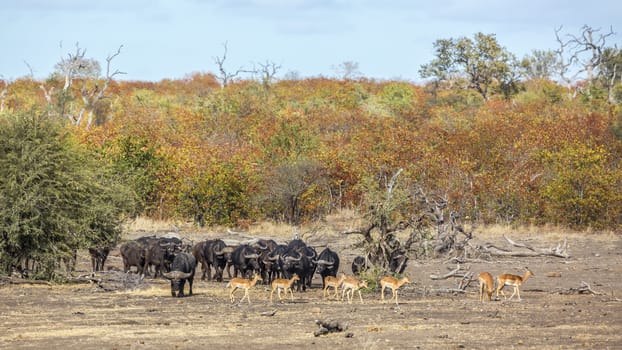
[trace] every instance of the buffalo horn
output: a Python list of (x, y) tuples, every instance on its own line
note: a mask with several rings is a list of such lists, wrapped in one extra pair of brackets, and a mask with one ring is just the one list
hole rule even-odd
[(268, 247), (267, 243), (259, 241), (258, 241), (253, 244), (253, 245), (257, 247), (261, 250), (266, 250)]
[(168, 273), (163, 273), (163, 276), (168, 279), (170, 280), (181, 279), (189, 278), (192, 274), (193, 273), (185, 273), (181, 271), (176, 270)]
[(226, 253), (225, 250), (226, 249), (223, 249), (219, 250), (213, 250), (213, 253), (219, 256), (224, 255)]
[(298, 258), (292, 257), (294, 256), (289, 256), (285, 257), (285, 260), (290, 261), (300, 261), (301, 259), (301, 257), (300, 254)]

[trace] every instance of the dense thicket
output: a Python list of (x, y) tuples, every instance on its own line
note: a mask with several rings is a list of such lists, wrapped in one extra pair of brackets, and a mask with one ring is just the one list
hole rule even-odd
[[(621, 120), (620, 107), (610, 102), (604, 93), (574, 96), (570, 89), (545, 79), (521, 82), (520, 92), (509, 98), (502, 94), (489, 96), (487, 101), (476, 91), (433, 85), (423, 86), (401, 81), (341, 80), (321, 78), (279, 81), (270, 85), (249, 80), (231, 83), (222, 89), (211, 74), (196, 74), (186, 79), (153, 83), (115, 81), (95, 112), (98, 126), (71, 129), (86, 149), (111, 164), (116, 177), (129, 185), (140, 199), (135, 213), (160, 218), (194, 219), (199, 224), (239, 224), (268, 218), (296, 224), (320, 218), (336, 209), (360, 206), (371, 181), (382, 184), (401, 168), (403, 186), (446, 198), (453, 211), (478, 222), (518, 224), (552, 223), (576, 227), (619, 228), (622, 221)], [(5, 103), (10, 110), (22, 110), (45, 102), (35, 82), (21, 79), (10, 84)]]
[(36, 112), (22, 113), (7, 113), (0, 116), (0, 270), (7, 272), (14, 267), (34, 266), (38, 276), (47, 279), (52, 278), (57, 262), (62, 259), (70, 263), (77, 249), (102, 245), (115, 245), (120, 236), (121, 213), (132, 205), (132, 197), (123, 185), (118, 184), (102, 166), (89, 159), (81, 146), (76, 143), (72, 135), (58, 122)]

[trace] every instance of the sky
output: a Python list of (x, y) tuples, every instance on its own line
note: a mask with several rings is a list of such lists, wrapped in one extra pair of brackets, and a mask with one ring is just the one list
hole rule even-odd
[[(520, 58), (534, 50), (557, 49), (555, 29), (562, 26), (561, 33), (579, 35), (584, 24), (607, 32), (612, 26), (615, 32), (622, 30), (622, 0), (532, 0), (512, 1), (490, 0), (159, 0), (0, 0), (0, 79), (15, 79), (33, 74), (36, 79), (44, 79), (53, 73), (55, 64), (76, 50), (76, 44), (87, 51), (85, 57), (98, 60), (105, 69), (106, 58), (122, 46), (120, 54), (111, 61), (111, 69), (126, 72), (116, 78), (126, 80), (159, 81), (163, 79), (183, 79), (194, 73), (218, 73), (215, 57), (223, 57), (226, 42), (227, 55), (223, 65), (228, 72), (259, 67), (268, 63), (280, 66), (276, 77), (338, 77), (338, 67), (345, 62), (356, 63), (361, 75), (370, 79), (420, 81), (419, 68), (434, 58), (433, 44), (436, 40), (472, 36), (476, 33), (495, 34), (499, 43)], [(622, 46), (622, 32), (608, 39), (607, 44)]]

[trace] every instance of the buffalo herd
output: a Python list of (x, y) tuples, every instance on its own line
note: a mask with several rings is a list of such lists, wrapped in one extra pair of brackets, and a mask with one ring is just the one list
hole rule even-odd
[[(127, 273), (134, 267), (141, 276), (163, 277), (171, 281), (171, 295), (180, 297), (184, 296), (184, 286), (187, 281), (190, 289), (188, 295), (192, 295), (192, 285), (196, 268), (201, 266), (201, 279), (223, 281), (223, 275), (226, 270), (229, 279), (240, 277), (251, 280), (255, 275), (260, 276), (263, 283), (270, 285), (274, 279), (291, 279), (298, 276), (292, 288), (302, 292), (310, 287), (315, 274), (320, 274), (323, 286), (327, 276), (336, 277), (340, 264), (339, 254), (327, 247), (318, 254), (316, 249), (306, 244), (303, 240), (296, 238), (285, 244), (279, 244), (271, 239), (255, 239), (248, 243), (228, 245), (221, 239), (209, 239), (193, 244), (185, 244), (181, 239), (150, 236), (124, 242), (120, 247), (120, 253), (123, 260), (123, 270)], [(352, 265), (352, 270), (355, 275), (367, 270), (366, 258), (356, 257)], [(96, 263), (94, 256), (94, 268)]]

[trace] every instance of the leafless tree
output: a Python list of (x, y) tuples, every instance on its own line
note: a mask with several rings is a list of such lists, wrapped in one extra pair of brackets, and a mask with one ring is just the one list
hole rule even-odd
[(81, 124), (85, 113), (88, 109), (88, 115), (86, 123), (87, 130), (92, 125), (93, 119), (94, 109), (97, 103), (104, 98), (109, 85), (115, 76), (126, 73), (118, 70), (111, 71), (111, 61), (120, 54), (123, 45), (121, 45), (116, 52), (107, 56), (106, 61), (106, 75), (102, 78), (103, 81), (101, 87), (99, 86), (98, 79), (96, 78), (92, 80), (92, 86), (89, 87), (88, 80), (84, 79), (81, 90), (81, 97), (83, 101), (83, 105), (78, 114), (75, 122), (76, 126)]
[[(85, 57), (86, 53), (86, 49), (81, 49), (78, 42), (76, 44), (76, 49), (75, 53), (69, 53), (66, 58), (62, 58), (55, 66), (57, 73), (63, 77), (65, 82), (63, 87), (63, 91), (67, 91), (71, 87), (74, 80), (77, 79), (95, 79), (100, 76), (101, 69), (100, 64), (96, 60)], [(62, 43), (60, 45), (62, 49)]]
[(225, 62), (227, 58), (228, 48), (228, 43), (224, 41), (223, 45), (224, 51), (222, 56), (217, 56), (213, 58), (218, 67), (219, 73), (217, 79), (221, 84), (223, 88), (225, 87), (242, 73), (248, 73), (252, 71), (245, 70), (243, 67), (238, 68), (235, 72), (226, 71), (228, 70), (225, 67)]
[[(64, 81), (63, 88), (56, 94), (54, 85), (47, 87), (45, 83), (41, 83), (40, 87), (49, 106), (52, 106), (56, 97), (56, 108), (50, 108), (50, 115), (58, 115), (67, 119), (74, 125), (80, 125), (84, 124), (87, 129), (92, 125), (94, 110), (97, 104), (106, 97), (106, 91), (111, 81), (118, 75), (126, 73), (118, 70), (111, 71), (112, 60), (120, 54), (123, 44), (119, 47), (115, 53), (109, 55), (106, 59), (106, 69), (105, 76), (101, 76), (101, 66), (97, 60), (86, 57), (86, 49), (81, 48), (76, 42), (76, 50), (60, 60), (55, 66), (55, 75)], [(78, 98), (83, 101), (77, 110), (66, 106), (71, 102)], [(72, 88), (75, 81), (82, 84), (77, 95)], [(87, 118), (86, 122), (83, 121), (85, 114)]]
[[(403, 184), (398, 189), (398, 178), (402, 172), (401, 168), (389, 178), (384, 179), (385, 187), (375, 194), (371, 193), (371, 201), (367, 200), (368, 208), (365, 216), (367, 224), (363, 227), (341, 232), (345, 234), (360, 234), (363, 238), (361, 245), (366, 252), (368, 261), (384, 270), (388, 270), (401, 273), (408, 258), (424, 258), (434, 256), (444, 256), (461, 257), (468, 254), (468, 242), (472, 237), (472, 231), (466, 230), (461, 223), (460, 213), (449, 208), (447, 195), (428, 195), (420, 186), (412, 189)], [(401, 233), (408, 237), (404, 240), (400, 240), (397, 236)], [(374, 192), (377, 190), (367, 189), (367, 191)]]
[(564, 83), (570, 85), (574, 84), (579, 77), (583, 75), (589, 84), (593, 83), (597, 75), (602, 61), (607, 39), (615, 34), (611, 26), (607, 33), (601, 33), (601, 28), (595, 29), (585, 24), (581, 29), (581, 35), (577, 35), (569, 34), (561, 35), (562, 26), (554, 30), (559, 47), (556, 51), (561, 66), (560, 71), (560, 77)]
[(340, 64), (332, 67), (336, 74), (340, 76), (342, 79), (347, 80), (352, 79), (356, 79), (362, 76), (362, 74), (359, 70), (359, 63), (352, 61), (345, 61)]
[(255, 74), (259, 75), (261, 81), (264, 87), (268, 87), (275, 79), (278, 72), (282, 66), (271, 61), (266, 60), (266, 63), (258, 63), (259, 68), (252, 69), (254, 70)]
[(24, 60), (24, 64), (27, 66), (29, 73), (26, 77), (28, 79), (34, 79), (34, 71), (32, 67), (28, 62)]

